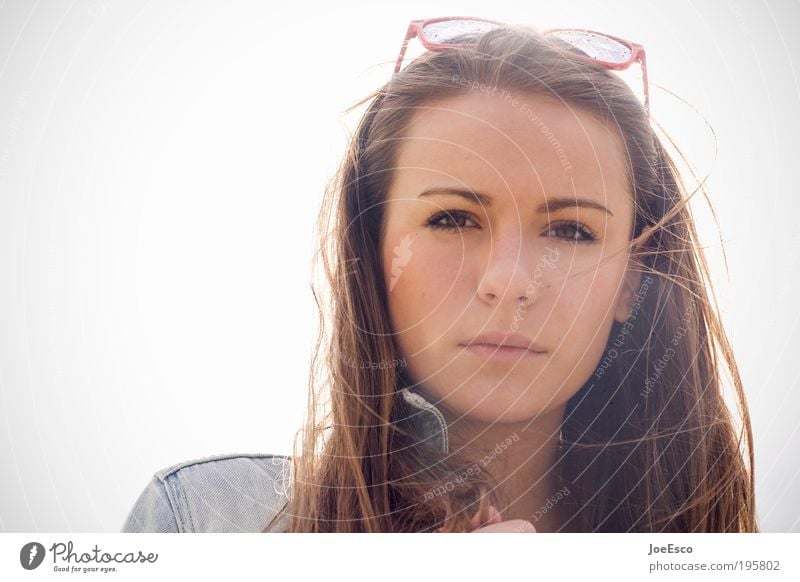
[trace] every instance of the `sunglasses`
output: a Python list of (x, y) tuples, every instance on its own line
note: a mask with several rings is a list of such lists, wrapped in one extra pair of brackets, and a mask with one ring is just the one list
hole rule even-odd
[[(642, 69), (642, 78), (644, 89), (644, 109), (649, 117), (649, 92), (644, 48), (638, 44), (612, 35), (585, 29), (550, 29), (543, 32), (544, 37), (551, 40), (558, 40), (566, 42), (570, 50), (580, 57), (611, 70), (625, 70), (634, 62), (639, 62)], [(474, 47), (477, 43), (477, 37), (491, 30), (503, 26), (503, 23), (487, 19), (468, 17), (441, 17), (432, 19), (414, 20), (410, 23), (395, 66), (395, 74), (399, 73), (409, 40), (416, 37), (426, 49), (434, 51)]]

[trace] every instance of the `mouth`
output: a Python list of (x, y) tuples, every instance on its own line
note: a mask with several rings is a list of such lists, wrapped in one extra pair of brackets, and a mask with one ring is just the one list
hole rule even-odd
[(517, 361), (521, 359), (543, 355), (544, 351), (537, 351), (533, 349), (522, 347), (484, 343), (472, 343), (470, 344), (462, 344), (466, 352), (486, 360), (503, 361)]
[(544, 348), (529, 337), (520, 333), (499, 329), (485, 331), (475, 336), (469, 340), (461, 344), (468, 353), (486, 359), (504, 361), (513, 361), (544, 354)]

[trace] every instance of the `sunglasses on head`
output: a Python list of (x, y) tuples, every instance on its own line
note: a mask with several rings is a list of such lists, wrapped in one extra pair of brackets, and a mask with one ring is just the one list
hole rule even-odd
[[(644, 89), (644, 108), (649, 117), (649, 91), (644, 47), (636, 43), (608, 34), (585, 29), (550, 29), (543, 32), (544, 37), (551, 40), (559, 40), (567, 43), (568, 47), (580, 57), (611, 70), (625, 70), (634, 62), (639, 62), (642, 69), (642, 77)], [(408, 43), (415, 36), (427, 50), (437, 51), (459, 48), (469, 48), (476, 45), (479, 36), (500, 26), (504, 24), (493, 20), (471, 17), (439, 17), (430, 19), (414, 20), (410, 23), (395, 66), (395, 74), (399, 73)]]

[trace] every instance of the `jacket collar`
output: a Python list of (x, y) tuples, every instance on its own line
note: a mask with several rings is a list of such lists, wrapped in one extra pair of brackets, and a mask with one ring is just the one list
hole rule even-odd
[(443, 414), (437, 407), (426, 399), (422, 395), (407, 388), (401, 388), (400, 393), (403, 406), (405, 421), (411, 424), (413, 432), (418, 435), (422, 441), (430, 441), (438, 450), (445, 454), (449, 453), (449, 439), (447, 425)]

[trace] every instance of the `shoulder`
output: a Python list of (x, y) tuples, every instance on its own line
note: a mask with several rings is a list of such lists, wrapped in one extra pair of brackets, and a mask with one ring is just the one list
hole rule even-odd
[[(156, 471), (132, 507), (122, 528), (121, 532), (261, 532), (288, 500), (291, 478), (291, 457), (285, 455), (233, 453), (209, 456), (180, 462)], [(280, 532), (285, 524), (283, 518), (272, 530)]]

